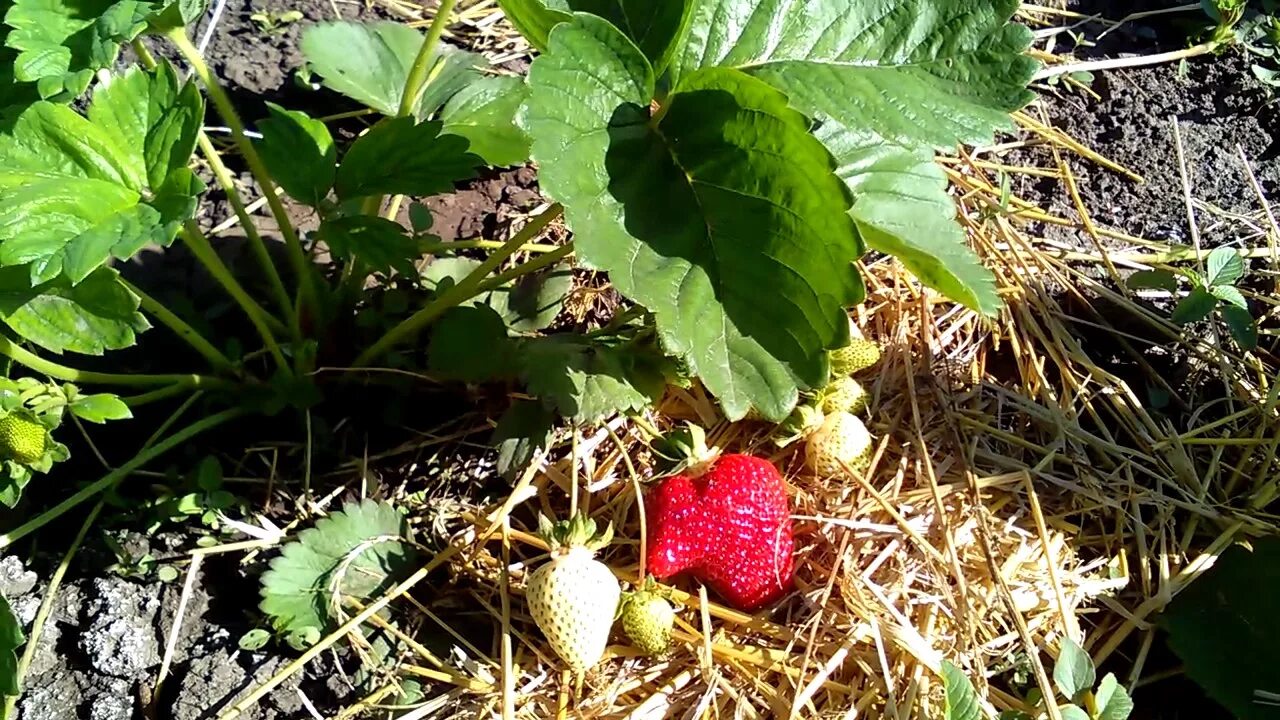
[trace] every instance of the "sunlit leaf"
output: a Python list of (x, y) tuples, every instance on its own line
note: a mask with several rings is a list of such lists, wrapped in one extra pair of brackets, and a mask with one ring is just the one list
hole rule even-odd
[(515, 124), (515, 115), (528, 96), (528, 87), (521, 78), (503, 76), (477, 79), (454, 95), (441, 111), (440, 118), (444, 124), (442, 132), (463, 136), (470, 142), (469, 150), (482, 158), (488, 165), (507, 166), (523, 164), (529, 159), (529, 139), (523, 130)]
[(139, 299), (121, 284), (115, 270), (102, 267), (74, 286), (62, 278), (34, 287), (28, 286), (25, 267), (0, 270), (0, 320), (21, 337), (55, 353), (67, 351), (95, 355), (132, 346), (136, 341), (136, 334), (150, 327), (138, 311)]

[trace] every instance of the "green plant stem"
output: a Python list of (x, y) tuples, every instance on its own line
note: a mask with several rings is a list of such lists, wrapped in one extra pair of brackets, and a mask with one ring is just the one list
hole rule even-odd
[(80, 504), (96, 496), (158, 457), (202, 433), (217, 427), (244, 414), (244, 409), (232, 408), (204, 418), (196, 422), (155, 445), (140, 452), (127, 462), (55, 506), (13, 530), (0, 536), (0, 549), (4, 549), (56, 519)]
[[(201, 130), (197, 136), (198, 146), (209, 165), (216, 181), (223, 190), (249, 241), (254, 254), (269, 282), (289, 325), (293, 328), (295, 341), (301, 340), (296, 311), (263, 239), (256, 225), (253, 221), (241, 196), (234, 185), (234, 180), (208, 136)], [(156, 61), (141, 40), (136, 38), (130, 43), (140, 62), (147, 69), (156, 68)]]
[(170, 310), (121, 276), (120, 282), (131, 292), (139, 297), (141, 308), (172, 330), (195, 350), (207, 359), (215, 369), (235, 374), (238, 372), (232, 362), (195, 329)]
[(202, 154), (208, 162), (216, 180), (226, 195), (249, 241), (250, 247), (270, 285), (276, 301), (285, 315), (285, 319), (292, 330), (295, 341), (300, 340), (301, 336), (296, 309), (263, 239), (244, 202), (234, 185), (234, 181), (216, 149), (205, 133), (201, 132), (197, 138)]
[(573, 254), (574, 250), (573, 244), (569, 243), (543, 255), (511, 268), (481, 283), (477, 289), (477, 293), (489, 291), (503, 286), (515, 279), (548, 267)]
[[(16, 670), (16, 686), (21, 686), (39, 645), (39, 641), (57, 596), (57, 592), (71, 562), (104, 506), (104, 502), (99, 501), (85, 519), (60, 563), (50, 578), (29, 634)], [(12, 717), (19, 695), (5, 697), (3, 717)]]
[[(433, 254), (468, 249), (481, 249), (492, 250), (499, 249), (504, 246), (505, 242), (477, 239), (460, 241), (424, 243), (423, 252)], [(529, 243), (519, 247), (518, 252), (543, 253), (559, 251), (563, 246), (535, 243)]]
[(408, 73), (402, 95), (398, 116), (403, 117), (411, 115), (423, 90), (426, 86), (440, 40), (456, 5), (458, 0), (441, 0), (438, 10), (429, 28), (425, 39)]
[(123, 402), (131, 408), (134, 408), (161, 401), (180, 394), (193, 391), (192, 387), (180, 384), (175, 384), (166, 387), (162, 387), (158, 389), (137, 395), (121, 398)]
[(6, 337), (0, 336), (0, 353), (29, 369), (56, 379), (77, 383), (128, 386), (127, 387), (179, 386), (192, 388), (231, 387), (232, 383), (220, 378), (191, 374), (160, 374), (156, 375), (142, 374), (124, 374), (104, 373), (79, 370), (48, 361), (23, 348)]
[(270, 174), (246, 133), (244, 125), (225, 90), (210, 70), (199, 51), (191, 42), (184, 28), (176, 28), (167, 32), (166, 36), (175, 46), (204, 85), (210, 98), (221, 117), (231, 131), (232, 136), (252, 175), (261, 189), (273, 216), (285, 241), (304, 301), (309, 304), (315, 299), (313, 280), (313, 269), (308, 261), (299, 237), (276, 190), (276, 186)]
[(279, 347), (272, 330), (272, 323), (279, 330), (285, 330), (282, 324), (257, 304), (238, 282), (218, 256), (194, 220), (188, 220), (184, 225), (182, 237), (190, 250), (241, 307), (261, 336), (268, 349), (284, 372), (291, 372), (288, 362)]
[[(538, 216), (530, 220), (527, 225), (457, 284), (437, 296), (423, 308), (390, 330), (355, 359), (354, 367), (365, 367), (394, 347), (414, 337), (446, 311), (478, 294), (487, 277), (522, 246), (536, 238), (547, 225), (562, 214), (563, 207), (556, 203)], [(536, 260), (543, 260), (555, 253), (547, 253)]]

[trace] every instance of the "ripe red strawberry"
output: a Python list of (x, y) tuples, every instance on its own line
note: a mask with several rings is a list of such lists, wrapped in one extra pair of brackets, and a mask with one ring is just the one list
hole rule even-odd
[(731, 605), (750, 612), (781, 598), (793, 586), (793, 526), (785, 486), (777, 469), (766, 460), (747, 455), (733, 454), (717, 458), (702, 475), (682, 474), (666, 479), (646, 496), (646, 509), (650, 536), (647, 557), (648, 570), (661, 579), (685, 572), (700, 580)]

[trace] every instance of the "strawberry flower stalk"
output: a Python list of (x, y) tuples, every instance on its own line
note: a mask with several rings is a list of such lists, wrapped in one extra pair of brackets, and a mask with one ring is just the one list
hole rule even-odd
[(609, 568), (595, 558), (595, 553), (611, 544), (613, 534), (612, 523), (598, 534), (596, 522), (583, 512), (568, 520), (553, 524), (546, 516), (539, 516), (539, 533), (551, 548), (551, 559), (533, 571), (528, 579), (526, 596), (532, 617), (552, 648), (573, 671), (580, 674), (594, 667), (603, 657), (621, 596), (620, 584)]

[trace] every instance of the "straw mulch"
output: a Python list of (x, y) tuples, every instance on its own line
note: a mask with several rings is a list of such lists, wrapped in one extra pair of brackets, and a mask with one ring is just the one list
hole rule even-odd
[[(1078, 200), (1071, 168), (1094, 162), (1125, 171), (1045, 124), (1035, 106), (1016, 116), (1020, 132), (999, 146), (967, 151), (945, 161), (971, 242), (995, 273), (1008, 307), (996, 319), (984, 319), (923, 289), (893, 260), (877, 259), (867, 263), (868, 297), (854, 317), (867, 335), (882, 342), (886, 356), (868, 379), (873, 398), (868, 425), (879, 440), (873, 468), (864, 475), (820, 479), (804, 473), (800, 445), (778, 449), (761, 423), (727, 423), (699, 390), (675, 391), (647, 421), (663, 430), (682, 418), (700, 418), (720, 448), (766, 454), (783, 468), (793, 490), (798, 546), (796, 594), (770, 612), (749, 617), (718, 604), (690, 583), (677, 584), (679, 646), (663, 661), (639, 657), (621, 641), (586, 678), (569, 678), (534, 626), (521, 595), (527, 571), (545, 558), (544, 548), (531, 533), (537, 511), (564, 517), (573, 502), (617, 526), (619, 540), (603, 558), (625, 582), (637, 580), (640, 533), (636, 489), (650, 467), (645, 432), (628, 420), (562, 437), (555, 448), (525, 473), (506, 502), (466, 516), (468, 527), (431, 563), (449, 572), (434, 609), (404, 597), (390, 604), (397, 616), (417, 618), (430, 633), (453, 632), (459, 617), (492, 629), (493, 643), (471, 643), (457, 631), (452, 657), (438, 657), (423, 647), (400, 675), (435, 681), (427, 703), (403, 718), (764, 718), (941, 717), (940, 664), (946, 659), (964, 669), (980, 689), (987, 714), (1020, 707), (1011, 679), (1017, 670), (1052, 697), (1049, 674), (1062, 637), (1075, 638), (1130, 687), (1147, 677), (1147, 657), (1156, 635), (1151, 619), (1231, 542), (1276, 529), (1274, 519), (1261, 511), (1277, 494), (1276, 358), (1265, 350), (1242, 357), (1219, 328), (1189, 336), (1115, 280), (1130, 270), (1160, 266), (1189, 252), (1094, 226), (1081, 202), (1072, 216), (1054, 216), (1009, 191), (1019, 177), (1053, 178), (1064, 195)], [(1153, 343), (1188, 357), (1198, 382), (1172, 388), (1143, 354)], [(1167, 390), (1171, 409), (1159, 414), (1144, 406), (1145, 389), (1114, 374), (1091, 347), (1124, 357), (1149, 386)], [(473, 3), (466, 31), (488, 39), (486, 49), (519, 52), (509, 32), (488, 37), (492, 4)], [(1038, 27), (1061, 23), (1061, 14), (1029, 6), (1022, 15)], [(1038, 236), (1050, 225), (1070, 229), (1078, 242), (1071, 248)], [(1280, 240), (1259, 196), (1257, 226)], [(391, 695), (391, 684), (350, 711), (374, 707)], [(1012, 151), (1041, 159), (1037, 167), (1006, 163)]]

